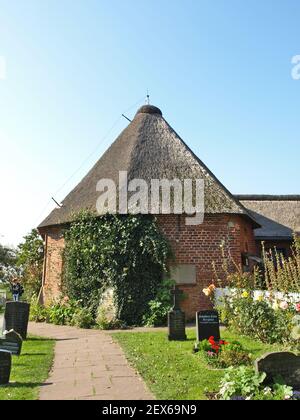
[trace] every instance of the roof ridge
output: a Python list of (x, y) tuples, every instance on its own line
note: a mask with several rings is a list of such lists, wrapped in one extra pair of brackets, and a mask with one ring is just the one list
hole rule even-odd
[(240, 194), (236, 195), (235, 194), (236, 199), (240, 201), (300, 201), (300, 195), (295, 194), (293, 195), (285, 194), (287, 195), (280, 195), (260, 194)]

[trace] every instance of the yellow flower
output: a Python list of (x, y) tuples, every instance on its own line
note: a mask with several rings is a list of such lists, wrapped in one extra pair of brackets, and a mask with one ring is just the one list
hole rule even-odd
[(249, 297), (249, 293), (246, 291), (244, 291), (241, 296), (244, 298), (248, 298)]

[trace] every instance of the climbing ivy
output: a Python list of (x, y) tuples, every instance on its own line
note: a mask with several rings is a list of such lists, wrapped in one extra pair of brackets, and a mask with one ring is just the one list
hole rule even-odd
[(64, 286), (66, 294), (72, 299), (81, 300), (83, 306), (91, 308), (95, 315), (102, 293), (109, 287), (113, 287), (118, 319), (130, 325), (140, 324), (148, 308), (148, 304), (156, 295), (162, 281), (163, 273), (167, 271), (167, 261), (171, 256), (171, 249), (168, 242), (159, 229), (155, 217), (147, 215), (106, 215), (99, 217), (86, 213), (81, 213), (65, 232), (64, 271)]

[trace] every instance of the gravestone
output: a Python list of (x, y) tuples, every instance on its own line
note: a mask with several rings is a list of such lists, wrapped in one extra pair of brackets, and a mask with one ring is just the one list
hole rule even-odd
[(197, 340), (200, 341), (207, 340), (213, 336), (215, 340), (220, 340), (220, 333), (219, 316), (217, 311), (208, 310), (206, 311), (201, 311), (196, 313), (196, 320)]
[(3, 337), (0, 337), (0, 350), (5, 350), (10, 352), (14, 355), (20, 356), (19, 355), (21, 354), (22, 346), (23, 341), (21, 336), (13, 330), (12, 330), (8, 332), (5, 332)]
[(23, 302), (7, 302), (5, 308), (5, 313), (4, 317), (5, 329), (9, 331), (9, 330), (13, 330), (19, 334), (23, 340), (26, 340), (27, 336), (28, 323), (29, 321), (30, 304)]
[(9, 383), (11, 368), (11, 361), (12, 357), (10, 352), (4, 350), (0, 350), (0, 385), (5, 385)]
[(168, 317), (168, 328), (169, 332), (168, 337), (169, 340), (186, 340), (185, 325), (185, 312), (181, 311), (179, 302), (180, 300), (180, 296), (182, 295), (182, 291), (181, 291), (175, 286), (172, 292), (174, 299), (174, 304), (173, 309), (169, 312)]
[(300, 357), (293, 353), (289, 352), (276, 352), (272, 353), (268, 353), (263, 356), (255, 361), (255, 368), (256, 372), (265, 372), (267, 375), (265, 382), (267, 384), (271, 384), (277, 377), (281, 377), (285, 384), (300, 390)]

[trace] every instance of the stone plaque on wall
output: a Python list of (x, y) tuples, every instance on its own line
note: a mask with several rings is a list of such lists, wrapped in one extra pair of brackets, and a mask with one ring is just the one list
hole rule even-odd
[(186, 285), (192, 284), (196, 284), (196, 266), (191, 264), (180, 264), (175, 266), (171, 266), (170, 271), (171, 279), (175, 281), (176, 284), (182, 284), (180, 285), (188, 284)]

